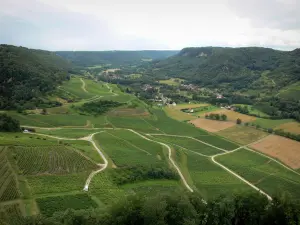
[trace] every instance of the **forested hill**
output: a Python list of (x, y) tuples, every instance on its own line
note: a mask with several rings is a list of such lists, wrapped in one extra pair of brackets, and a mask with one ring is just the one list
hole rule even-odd
[(153, 62), (152, 69), (154, 76), (163, 77), (177, 77), (189, 80), (202, 85), (208, 85), (214, 87), (228, 87), (235, 90), (246, 88), (255, 90), (262, 89), (274, 88), (278, 90), (285, 86), (300, 80), (300, 48), (293, 51), (280, 51), (267, 48), (254, 47), (238, 48), (208, 47), (203, 47), (199, 48), (184, 48), (179, 53), (172, 57), (157, 62)]
[(68, 74), (68, 70), (70, 66), (68, 62), (54, 53), (46, 51), (29, 49), (28, 48), (5, 45), (0, 45), (0, 109), (23, 108), (33, 108), (44, 94), (52, 90), (65, 79), (67, 79)]
[(113, 67), (118, 67), (122, 65), (135, 65), (140, 63), (158, 59), (163, 59), (176, 54), (179, 51), (168, 51), (160, 50), (162, 51), (150, 50), (146, 50), (142, 51), (61, 51), (55, 52), (59, 55), (65, 58), (70, 61), (74, 64), (78, 66), (91, 66), (105, 64), (109, 64)]

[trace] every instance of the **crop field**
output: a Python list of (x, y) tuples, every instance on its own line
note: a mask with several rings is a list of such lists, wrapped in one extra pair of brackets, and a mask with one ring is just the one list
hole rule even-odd
[(176, 120), (183, 121), (195, 119), (196, 117), (190, 114), (183, 112), (180, 110), (175, 108), (169, 107), (164, 107), (164, 110), (167, 115), (171, 118)]
[(65, 82), (64, 83), (60, 88), (60, 89), (65, 91), (78, 98), (85, 99), (90, 98), (94, 96), (94, 94), (86, 92), (82, 89), (82, 83), (79, 77), (74, 77), (73, 75), (69, 81)]
[(282, 124), (288, 123), (290, 122), (294, 122), (294, 120), (290, 119), (285, 119), (275, 120), (259, 118), (251, 123), (254, 123), (252, 124), (259, 125), (261, 127), (269, 129), (267, 128), (275, 128), (281, 125)]
[(139, 116), (145, 117), (149, 115), (149, 114), (145, 109), (140, 107), (141, 108), (118, 108), (114, 109), (107, 113), (109, 114), (107, 115), (125, 117), (130, 116), (134, 117)]
[(248, 122), (256, 120), (256, 117), (251, 116), (243, 114), (230, 110), (225, 109), (222, 109), (214, 111), (214, 113), (219, 114), (223, 114), (227, 115), (227, 120), (230, 121), (236, 122), (236, 121), (238, 118), (242, 120), (242, 122)]
[[(117, 167), (140, 166), (146, 166), (153, 167), (166, 164), (166, 162), (157, 157), (158, 153), (162, 158), (163, 156), (162, 147), (159, 145), (149, 141), (143, 139), (132, 133), (127, 130), (125, 134), (124, 131), (117, 131), (117, 133), (113, 132), (108, 133), (106, 132), (100, 133), (95, 135), (94, 138), (99, 144), (106, 154), (110, 155), (109, 156)], [(122, 134), (122, 137), (118, 136)]]
[(258, 130), (254, 128), (240, 125), (236, 125), (236, 126), (228, 128), (217, 133), (217, 134), (227, 138), (231, 140), (244, 145), (252, 143), (268, 135), (268, 133)]
[(23, 204), (19, 203), (12, 203), (10, 204), (1, 205), (0, 208), (0, 224), (14, 224), (12, 225), (24, 224), (22, 223), (24, 219), (22, 216), (23, 216), (23, 211), (22, 213), (24, 207)]
[(96, 208), (98, 205), (86, 194), (77, 194), (75, 195), (54, 196), (52, 197), (40, 198), (36, 199), (37, 202), (41, 213), (46, 216), (52, 216), (54, 212), (63, 211), (67, 210), (65, 209), (71, 208), (76, 210), (92, 208)]
[(300, 199), (300, 194), (299, 190), (300, 186), (300, 175), (293, 172), (287, 169), (281, 165), (270, 159), (254, 152), (243, 149), (226, 155), (217, 156), (215, 160), (221, 163), (238, 174), (243, 177), (250, 182), (270, 195), (282, 192), (288, 192), (293, 198)]
[(158, 136), (153, 136), (155, 139), (161, 142), (171, 144), (176, 146), (177, 147), (190, 150), (198, 153), (203, 154), (208, 156), (220, 153), (222, 153), (222, 151), (212, 147), (204, 144), (196, 140), (184, 137), (171, 136), (157, 135)]
[(203, 116), (203, 114), (212, 112), (216, 111), (220, 109), (219, 107), (212, 105), (210, 105), (206, 104), (208, 105), (203, 104), (203, 105), (198, 107), (194, 109), (194, 113), (192, 114), (199, 116)]
[(276, 158), (281, 161), (285, 164), (294, 169), (299, 169), (300, 167), (300, 142), (295, 141), (284, 137), (273, 135), (271, 135), (267, 137), (258, 142), (251, 145), (251, 147), (259, 151), (272, 157)]
[(281, 129), (287, 132), (289, 132), (295, 134), (300, 134), (300, 123), (298, 122), (287, 122), (289, 123), (285, 123), (280, 125), (274, 128), (277, 129)]
[(98, 166), (76, 151), (70, 147), (61, 146), (60, 144), (56, 146), (32, 147), (15, 147), (14, 152), (16, 156), (17, 165), (24, 175), (50, 174), (61, 174), (74, 173), (96, 169)]
[(112, 124), (113, 127), (122, 128), (132, 129), (143, 132), (159, 132), (156, 128), (149, 123), (148, 120), (142, 117), (122, 117), (108, 116), (107, 118), (108, 122)]
[(187, 109), (192, 109), (202, 107), (209, 106), (209, 104), (205, 103), (193, 103), (191, 104), (177, 104), (176, 106), (172, 106), (170, 107), (178, 110)]
[(226, 171), (217, 165), (212, 162), (209, 158), (198, 155), (189, 151), (184, 151), (184, 154), (186, 154), (187, 159), (185, 167), (187, 167), (194, 186), (195, 186), (197, 191), (206, 199), (213, 197), (219, 196), (221, 194), (231, 194), (236, 192), (240, 192), (247, 191), (251, 190), (249, 186), (244, 183), (237, 178)]
[(85, 88), (87, 91), (89, 93), (93, 95), (98, 95), (102, 96), (111, 95), (110, 91), (105, 84), (101, 82), (97, 82), (93, 80), (83, 79), (83, 80), (85, 83)]
[(12, 145), (19, 146), (17, 145), (28, 146), (34, 146), (38, 145), (42, 146), (57, 145), (57, 140), (55, 140), (51, 138), (44, 138), (39, 136), (21, 133), (0, 133), (0, 146)]
[(37, 195), (42, 195), (52, 193), (60, 193), (74, 191), (80, 191), (84, 188), (85, 182), (89, 175), (89, 172), (82, 172), (80, 173), (73, 174), (59, 175), (52, 175), (26, 176), (26, 178), (28, 182), (32, 192), (32, 194)]
[(236, 123), (228, 121), (220, 121), (207, 119), (199, 118), (197, 119), (189, 121), (195, 126), (202, 129), (206, 130), (210, 132), (217, 132), (228, 128), (231, 127), (235, 126)]
[(7, 201), (19, 198), (20, 194), (17, 187), (17, 183), (16, 178), (12, 169), (10, 163), (8, 159), (8, 151), (10, 151), (10, 149), (3, 147), (0, 146), (0, 202)]

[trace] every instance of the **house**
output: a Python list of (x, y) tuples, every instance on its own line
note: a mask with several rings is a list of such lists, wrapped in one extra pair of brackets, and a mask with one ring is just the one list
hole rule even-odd
[(218, 99), (222, 99), (223, 97), (223, 95), (219, 94), (218, 93), (216, 98)]
[(24, 133), (28, 133), (30, 132), (26, 129), (22, 132)]
[(192, 109), (190, 109), (190, 113), (193, 113), (195, 111)]
[(171, 104), (174, 106), (176, 106), (176, 103), (174, 102)]

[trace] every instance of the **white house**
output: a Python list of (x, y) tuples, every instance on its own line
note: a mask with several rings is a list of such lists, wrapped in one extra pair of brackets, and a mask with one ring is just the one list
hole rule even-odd
[(176, 103), (174, 102), (171, 104), (174, 106), (176, 106)]

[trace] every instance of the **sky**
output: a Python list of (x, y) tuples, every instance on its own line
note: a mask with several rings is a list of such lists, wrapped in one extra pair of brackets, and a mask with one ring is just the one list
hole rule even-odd
[(0, 44), (9, 44), (53, 51), (62, 50), (90, 50), (94, 51), (107, 50), (177, 50), (187, 47), (215, 46), (238, 47), (252, 46), (267, 47), (283, 50), (292, 50), (300, 47), (300, 0), (152, 0), (148, 1), (142, 0), (0, 0)]

